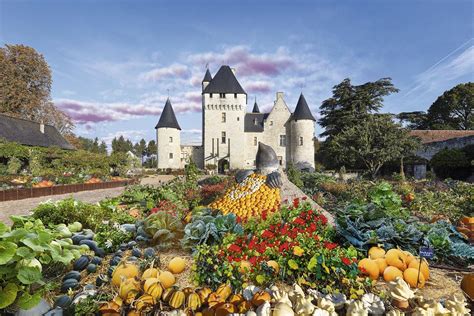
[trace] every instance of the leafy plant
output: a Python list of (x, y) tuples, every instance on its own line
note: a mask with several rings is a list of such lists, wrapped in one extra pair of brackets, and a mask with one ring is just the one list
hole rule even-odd
[(105, 224), (100, 226), (96, 232), (94, 239), (97, 243), (100, 248), (102, 248), (108, 252), (113, 252), (117, 250), (122, 243), (130, 241), (133, 237), (133, 234), (122, 230), (116, 225)]
[(158, 246), (162, 249), (167, 249), (171, 247), (177, 243), (181, 239), (183, 235), (183, 226), (179, 218), (169, 213), (165, 212), (158, 212), (148, 216), (144, 221), (144, 228), (145, 232), (149, 235), (151, 239), (151, 243)]
[(17, 157), (13, 157), (9, 159), (7, 166), (7, 172), (12, 175), (14, 175), (18, 174), (21, 168), (21, 161)]
[(43, 272), (47, 266), (59, 264), (65, 267), (81, 255), (86, 247), (73, 245), (72, 240), (68, 238), (63, 238), (61, 230), (54, 227), (46, 228), (40, 220), (33, 220), (23, 217), (12, 216), (13, 229), (0, 222), (0, 310), (14, 304), (24, 309), (29, 309), (38, 304), (48, 286), (43, 277)]
[(193, 215), (191, 223), (187, 224), (184, 230), (185, 235), (181, 242), (184, 248), (191, 249), (195, 249), (197, 245), (206, 244), (210, 245), (222, 243), (223, 237), (229, 233), (239, 235), (243, 233), (242, 225), (238, 224), (236, 215), (231, 213), (224, 215), (220, 214), (213, 216), (209, 209), (203, 209), (199, 215)]

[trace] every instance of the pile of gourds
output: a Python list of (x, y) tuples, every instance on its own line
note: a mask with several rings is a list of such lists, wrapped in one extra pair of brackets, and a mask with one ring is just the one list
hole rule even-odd
[(280, 204), (280, 190), (277, 188), (271, 188), (265, 183), (266, 179), (266, 176), (254, 173), (250, 175), (241, 182), (236, 184), (227, 191), (224, 196), (211, 203), (209, 207), (213, 209), (218, 209), (224, 214), (233, 213), (243, 219), (246, 219), (257, 216), (261, 216), (262, 212), (267, 211), (274, 211), (278, 209)]
[(373, 280), (377, 280), (381, 276), (387, 282), (393, 281), (398, 277), (402, 278), (405, 281), (413, 288), (423, 288), (430, 275), (430, 271), (428, 263), (425, 259), (415, 258), (410, 252), (395, 248), (391, 249), (386, 252), (382, 247), (374, 246), (368, 251), (368, 258), (365, 258), (358, 262), (358, 266), (362, 273)]

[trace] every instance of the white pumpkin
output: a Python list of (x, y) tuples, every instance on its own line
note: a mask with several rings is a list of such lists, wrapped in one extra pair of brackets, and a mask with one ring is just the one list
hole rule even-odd
[(257, 313), (253, 311), (249, 311), (244, 315), (247, 316), (257, 316)]
[(265, 302), (265, 303), (259, 306), (256, 311), (256, 315), (259, 316), (270, 316), (271, 314), (271, 306), (269, 302)]
[(283, 302), (279, 302), (279, 304), (278, 302), (273, 310), (272, 315), (273, 316), (293, 316), (295, 315), (293, 310), (290, 305), (287, 304)]
[(380, 298), (380, 297), (372, 293), (367, 293), (362, 296), (361, 301), (363, 302), (364, 306), (368, 311), (370, 314), (376, 316), (385, 314), (385, 308), (384, 304)]
[(366, 310), (363, 302), (359, 300), (353, 300), (349, 305), (347, 309), (346, 316), (368, 316), (368, 311)]
[(331, 313), (325, 310), (320, 308), (316, 308), (313, 313), (312, 316), (332, 316)]

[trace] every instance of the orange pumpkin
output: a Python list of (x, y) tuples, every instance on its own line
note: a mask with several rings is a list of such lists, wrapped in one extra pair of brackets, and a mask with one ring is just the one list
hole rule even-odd
[(232, 294), (228, 300), (228, 302), (234, 304), (236, 306), (237, 306), (244, 301), (245, 301), (244, 297), (240, 294)]
[(374, 260), (378, 266), (379, 268), (379, 275), (382, 275), (387, 267), (387, 264), (385, 258), (378, 258)]
[[(430, 274), (429, 266), (425, 258), (421, 262), (421, 272), (423, 275), (426, 282), (429, 278)], [(413, 259), (408, 266), (408, 268), (413, 268), (417, 270), (420, 268), (420, 260), (418, 259)]]
[(186, 266), (186, 260), (180, 257), (175, 257), (169, 262), (168, 266), (168, 270), (172, 272), (173, 274), (177, 274), (181, 273), (185, 270)]
[(365, 258), (358, 262), (358, 267), (362, 274), (367, 275), (373, 280), (377, 280), (379, 276), (379, 267), (375, 261), (371, 259), (367, 258)]
[(225, 303), (216, 308), (215, 312), (215, 316), (226, 316), (235, 312), (236, 312), (236, 309), (234, 305), (229, 303)]
[(386, 253), (385, 257), (387, 265), (397, 267), (399, 270), (404, 271), (407, 267), (406, 260), (407, 256), (401, 250), (397, 249), (391, 249)]
[(122, 278), (128, 279), (137, 277), (139, 273), (139, 270), (137, 265), (133, 263), (129, 263), (122, 261), (115, 269), (113, 272), (112, 277), (112, 284), (118, 287), (122, 284), (121, 283)]
[(411, 253), (407, 251), (403, 251), (403, 252), (406, 256), (406, 263), (407, 267), (408, 267), (412, 260), (416, 258), (411, 254)]
[(242, 301), (237, 307), (237, 311), (240, 313), (245, 313), (249, 311), (252, 307), (251, 302), (247, 301)]
[(276, 261), (272, 260), (268, 260), (270, 261), (267, 261), (267, 265), (270, 267), (271, 267), (276, 271), (274, 272), (278, 273), (280, 269), (279, 265)]
[(460, 286), (461, 288), (471, 300), (474, 300), (474, 275), (472, 272), (471, 274), (465, 275), (462, 280)]
[(264, 291), (257, 291), (259, 292), (255, 293), (252, 299), (252, 304), (257, 307), (265, 303), (265, 302), (269, 302), (271, 300), (271, 296), (268, 292)]
[(368, 253), (369, 257), (369, 258), (374, 260), (379, 258), (383, 258), (385, 255), (385, 251), (384, 249), (380, 247), (375, 246), (370, 248)]
[[(407, 268), (403, 273), (403, 277), (406, 282), (412, 287), (414, 288), (418, 287), (419, 288), (423, 288), (425, 284), (425, 279), (423, 273), (418, 273), (418, 270), (413, 268)], [(419, 275), (419, 281), (417, 285), (417, 283), (418, 277)]]
[(384, 271), (383, 273), (383, 277), (386, 282), (390, 282), (394, 280), (398, 277), (403, 278), (403, 272), (397, 268), (392, 266), (388, 266)]
[(149, 268), (145, 270), (142, 275), (142, 279), (155, 278), (157, 278), (160, 272), (159, 271), (157, 268)]
[(232, 294), (232, 289), (230, 285), (226, 284), (223, 284), (219, 286), (215, 293), (219, 295), (224, 301)]
[(166, 289), (169, 288), (175, 284), (176, 280), (174, 276), (171, 272), (167, 271), (163, 271), (165, 272), (161, 272), (158, 276), (159, 281), (160, 279), (161, 284), (165, 290)]
[(243, 260), (240, 263), (238, 270), (240, 274), (245, 274), (249, 272), (251, 268), (251, 263), (249, 261)]

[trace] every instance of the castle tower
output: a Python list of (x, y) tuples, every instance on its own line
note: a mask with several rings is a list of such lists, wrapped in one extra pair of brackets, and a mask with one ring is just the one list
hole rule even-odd
[(244, 127), (247, 99), (247, 95), (235, 76), (234, 70), (225, 64), (218, 71), (213, 78), (207, 69), (203, 82), (202, 102), (203, 124), (203, 138), (204, 166), (209, 165), (217, 165), (219, 171), (226, 167), (232, 169), (240, 168), (244, 165), (245, 157), (245, 142)]
[(290, 118), (288, 127), (291, 141), (290, 142), (290, 161), (297, 167), (301, 169), (314, 169), (315, 164), (314, 161), (314, 141), (313, 141), (315, 129), (314, 124), (315, 120), (307, 103), (302, 93), (301, 93), (294, 112)]
[(158, 169), (177, 169), (182, 168), (181, 157), (180, 131), (181, 129), (177, 120), (169, 98), (168, 98), (165, 105), (158, 122), (155, 128), (157, 132), (157, 161)]

